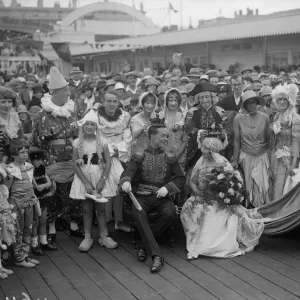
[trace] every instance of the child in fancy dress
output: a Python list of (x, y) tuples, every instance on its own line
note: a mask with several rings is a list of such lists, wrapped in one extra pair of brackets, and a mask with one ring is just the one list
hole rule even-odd
[(39, 261), (29, 257), (31, 231), (34, 215), (38, 217), (41, 214), (38, 200), (34, 193), (33, 182), (33, 166), (26, 162), (28, 158), (28, 145), (25, 139), (13, 139), (10, 144), (10, 153), (14, 160), (13, 162), (6, 167), (6, 171), (9, 177), (9, 181), (7, 183), (10, 195), (9, 199), (9, 203), (13, 205), (13, 211), (16, 215), (16, 224), (15, 228), (16, 234), (16, 239), (13, 245), (13, 256), (14, 264), (21, 267), (32, 268), (39, 264)]
[(108, 146), (100, 136), (99, 123), (97, 113), (92, 109), (78, 122), (79, 128), (79, 137), (73, 143), (73, 159), (75, 174), (70, 193), (70, 198), (82, 201), (83, 211), (83, 221), (85, 234), (85, 238), (79, 246), (79, 250), (85, 252), (89, 251), (93, 244), (93, 240), (91, 235), (91, 231), (93, 216), (93, 210), (96, 209), (97, 216), (100, 235), (98, 242), (101, 246), (111, 249), (115, 249), (118, 245), (113, 239), (109, 237), (106, 223), (105, 204), (97, 202), (87, 197), (87, 194), (102, 194), (103, 197), (110, 198), (116, 196), (118, 184), (118, 171), (122, 167), (119, 161), (120, 166), (112, 163)]
[(33, 174), (34, 192), (39, 200), (41, 209), (41, 216), (37, 220), (37, 222), (34, 222), (32, 227), (31, 246), (31, 251), (36, 255), (41, 256), (44, 254), (43, 251), (54, 251), (58, 250), (57, 246), (47, 241), (47, 206), (51, 200), (56, 188), (55, 182), (52, 182), (46, 173), (46, 169), (44, 164), (45, 152), (36, 147), (30, 147), (29, 150), (29, 158), (34, 168)]

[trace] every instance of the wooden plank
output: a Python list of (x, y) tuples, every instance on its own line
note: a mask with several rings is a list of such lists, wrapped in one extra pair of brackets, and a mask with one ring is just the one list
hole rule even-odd
[[(15, 271), (17, 275), (29, 293), (32, 299), (39, 299), (56, 300), (58, 299), (50, 288), (40, 275), (37, 269), (40, 267), (36, 267), (38, 268), (32, 269), (28, 272), (30, 270), (23, 268), (15, 268)], [(45, 257), (39, 257), (38, 259), (42, 265), (44, 258)]]
[(199, 269), (187, 261), (176, 254), (171, 252), (169, 252), (165, 259), (168, 264), (173, 266), (176, 269), (187, 277), (192, 280), (212, 294), (218, 298), (223, 300), (246, 299), (211, 276)]
[(136, 298), (112, 276), (89, 255), (85, 253), (80, 253), (78, 250), (78, 238), (76, 242), (68, 236), (64, 235), (59, 237), (60, 239), (60, 246), (73, 260), (89, 277), (96, 284), (108, 295), (110, 299), (119, 300), (135, 300)]
[[(213, 300), (218, 299), (193, 281), (188, 278), (171, 266), (171, 265), (167, 264), (167, 268), (163, 267), (159, 274), (161, 276), (170, 282), (180, 290), (186, 295), (192, 299), (200, 299)], [(118, 235), (118, 241), (121, 242), (122, 247), (132, 254), (135, 258), (137, 250), (132, 248), (131, 242), (127, 239), (125, 239), (123, 235)], [(145, 263), (149, 268), (152, 261), (148, 259), (149, 260)], [(162, 247), (163, 256), (165, 253)]]
[(300, 260), (281, 251), (275, 248), (264, 243), (260, 243), (260, 246), (256, 250), (279, 261), (284, 263), (285, 264), (298, 270), (300, 270)]
[(290, 278), (291, 279), (300, 283), (300, 271), (291, 267), (290, 266), (279, 261), (273, 258), (266, 255), (262, 252), (256, 251), (252, 251), (254, 252), (247, 253), (247, 257), (248, 257), (254, 260), (262, 265), (264, 265), (271, 269), (275, 270), (276, 272), (280, 273), (285, 276)]
[(246, 268), (259, 275), (263, 277), (281, 287), (294, 294), (298, 296), (300, 296), (300, 285), (295, 281), (291, 279), (286, 277), (279, 273), (253, 260), (246, 256), (242, 256), (244, 257), (238, 257), (231, 259)]
[[(84, 300), (80, 294), (67, 278), (50, 259), (47, 255), (51, 256), (52, 252), (46, 252), (46, 255), (43, 257), (42, 262), (38, 267), (38, 271), (48, 285), (52, 290), (56, 296), (60, 300)], [(62, 251), (60, 248), (59, 251), (55, 251), (60, 255)]]
[[(194, 260), (190, 261), (193, 265), (210, 275), (227, 286), (241, 295), (245, 298), (251, 300), (271, 300), (272, 298), (267, 295), (236, 276), (216, 265), (207, 259), (201, 257), (201, 259)], [(170, 250), (178, 255), (183, 258), (187, 257), (186, 256), (186, 252), (184, 247), (180, 245), (180, 246), (173, 249), (168, 249)]]
[[(60, 251), (48, 252), (47, 254), (51, 260), (68, 279), (70, 282), (76, 289), (81, 296), (86, 300), (94, 300), (96, 295), (102, 300), (108, 300), (109, 298), (88, 276), (68, 255), (61, 247)], [(59, 232), (57, 235), (58, 244), (60, 245), (66, 242), (64, 238), (65, 233)], [(73, 248), (77, 251), (77, 245), (73, 243)]]
[[(20, 300), (24, 299), (22, 293), (26, 293), (26, 294), (30, 295), (21, 281), (18, 277), (16, 273), (12, 275), (8, 276), (8, 278), (0, 280), (0, 287), (5, 297), (7, 297), (10, 299), (16, 298), (16, 300)], [(15, 270), (17, 268), (13, 268), (9, 267), (9, 269), (13, 269), (15, 273)], [(31, 270), (27, 269), (28, 272), (33, 272), (33, 270)]]
[(150, 287), (147, 283), (141, 280), (132, 272), (112, 255), (113, 252), (118, 251), (118, 249), (114, 250), (106, 250), (98, 245), (96, 245), (89, 251), (89, 255), (109, 273), (116, 279), (128, 290), (138, 299), (145, 299), (158, 300), (165, 299), (160, 295), (158, 295), (156, 291)]
[(212, 262), (228, 272), (233, 274), (254, 287), (259, 290), (271, 297), (277, 300), (297, 299), (296, 296), (290, 293), (284, 289), (269, 281), (263, 277), (249, 270), (238, 264), (231, 259), (223, 259), (209, 258), (208, 260)]

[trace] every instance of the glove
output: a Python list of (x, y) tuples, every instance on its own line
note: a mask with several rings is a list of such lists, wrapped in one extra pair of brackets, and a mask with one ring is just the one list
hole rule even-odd
[(127, 193), (131, 192), (132, 191), (131, 184), (130, 182), (124, 182), (122, 186), (122, 190)]
[(157, 194), (157, 198), (161, 198), (165, 197), (168, 193), (168, 191), (166, 187), (163, 187), (159, 189), (156, 194)]

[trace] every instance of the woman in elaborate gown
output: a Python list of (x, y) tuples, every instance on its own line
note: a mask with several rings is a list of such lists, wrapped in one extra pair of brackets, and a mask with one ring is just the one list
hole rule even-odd
[(237, 114), (233, 121), (234, 141), (234, 151), (232, 163), (233, 167), (236, 167), (239, 163), (243, 170), (245, 178), (245, 184), (248, 195), (245, 204), (247, 208), (250, 204), (255, 207), (259, 207), (270, 202), (269, 193), (271, 189), (270, 179), (271, 175), (270, 164), (268, 155), (269, 145), (269, 131), (270, 121), (268, 115), (257, 110), (258, 104), (263, 104), (264, 100), (256, 95), (254, 91), (245, 91), (242, 97), (241, 113)]
[(221, 167), (225, 170), (232, 170), (232, 167), (225, 157), (221, 156), (218, 152), (222, 150), (223, 146), (220, 140), (215, 138), (205, 138), (202, 143), (202, 155), (196, 164), (193, 170), (190, 183), (193, 194), (185, 203), (182, 209), (181, 220), (186, 235), (187, 259), (195, 259), (200, 255), (223, 258), (241, 255), (253, 250), (258, 243), (264, 228), (264, 223), (261, 215), (257, 213), (257, 209), (248, 210), (240, 205), (220, 205), (216, 195), (209, 192), (206, 177), (215, 167)]
[(164, 110), (160, 113), (165, 119), (167, 127), (169, 131), (168, 148), (172, 153), (176, 155), (180, 165), (183, 172), (185, 172), (186, 158), (187, 147), (188, 139), (187, 135), (184, 129), (185, 122), (186, 112), (181, 106), (182, 100), (181, 94), (178, 89), (174, 88), (167, 90), (164, 96), (165, 102), (164, 106)]
[(272, 199), (277, 200), (283, 196), (284, 192), (284, 187), (289, 175), (293, 176), (293, 171), (297, 166), (297, 161), (300, 156), (299, 150), (300, 148), (300, 116), (297, 114), (295, 109), (296, 99), (298, 92), (298, 87), (294, 84), (290, 84), (285, 86), (279, 85), (273, 91), (272, 96), (274, 105), (278, 110), (270, 127), (272, 134), (272, 149), (271, 162), (274, 184)]
[(130, 121), (130, 125), (132, 133), (133, 140), (132, 147), (132, 152), (131, 150), (132, 155), (136, 154), (137, 152), (142, 153), (148, 146), (149, 142), (149, 138), (147, 132), (148, 127), (149, 129), (150, 123), (150, 118), (153, 113), (157, 107), (158, 100), (156, 96), (153, 92), (144, 92), (139, 99), (139, 106), (144, 110), (132, 117)]

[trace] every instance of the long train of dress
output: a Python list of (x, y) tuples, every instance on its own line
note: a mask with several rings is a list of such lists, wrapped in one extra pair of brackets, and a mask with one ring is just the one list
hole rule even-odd
[(277, 235), (284, 234), (294, 229), (300, 225), (300, 182), (294, 187), (289, 192), (279, 199), (275, 201), (269, 203), (258, 208), (258, 212), (266, 219), (264, 223), (265, 223), (264, 234), (269, 235)]

